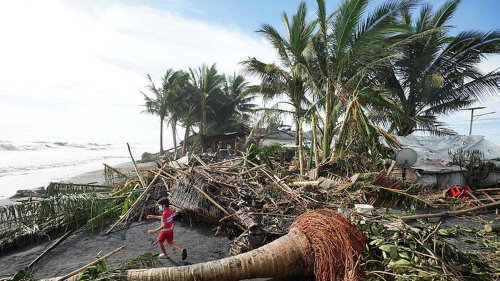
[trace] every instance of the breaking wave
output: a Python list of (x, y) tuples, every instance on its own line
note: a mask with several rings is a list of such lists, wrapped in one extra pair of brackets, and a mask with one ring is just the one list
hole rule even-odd
[(19, 142), (15, 143), (8, 141), (0, 141), (0, 151), (32, 151), (48, 149), (67, 148), (80, 148), (92, 150), (103, 150), (107, 147), (113, 146), (111, 144), (86, 143), (80, 143), (58, 142), (44, 142), (40, 141), (34, 142)]

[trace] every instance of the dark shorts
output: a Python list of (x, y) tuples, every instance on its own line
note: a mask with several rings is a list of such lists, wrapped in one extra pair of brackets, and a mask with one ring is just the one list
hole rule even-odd
[(167, 244), (173, 244), (173, 231), (161, 231), (157, 239), (158, 242), (160, 243), (167, 242)]

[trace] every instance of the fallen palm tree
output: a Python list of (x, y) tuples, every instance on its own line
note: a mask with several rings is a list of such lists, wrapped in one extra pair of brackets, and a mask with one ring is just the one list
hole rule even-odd
[(126, 274), (128, 280), (175, 280), (179, 281), (190, 280), (237, 280), (255, 278), (265, 278), (269, 277), (288, 278), (295, 276), (310, 276), (314, 274), (319, 281), (335, 280), (342, 280), (346, 281), (361, 280), (360, 263), (360, 256), (365, 246), (365, 239), (364, 234), (346, 219), (332, 210), (323, 209), (307, 212), (298, 217), (292, 226), (288, 234), (262, 247), (240, 255), (210, 262), (180, 267), (157, 268), (140, 270), (128, 270)]

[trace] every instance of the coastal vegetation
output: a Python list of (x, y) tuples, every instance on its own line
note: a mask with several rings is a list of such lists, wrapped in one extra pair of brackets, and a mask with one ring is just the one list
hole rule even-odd
[[(269, 266), (286, 259), (297, 273), (297, 264), (305, 260), (321, 269), (314, 272), (319, 280), (347, 280), (350, 273), (353, 280), (363, 277), (367, 280), (490, 280), (498, 277), (498, 263), (488, 263), (488, 258), (498, 252), (498, 237), (488, 231), (462, 231), (469, 241), (483, 240), (482, 252), (466, 252), (445, 238), (458, 229), (422, 220), (411, 224), (402, 221), (421, 217), (414, 215), (416, 208), (434, 208), (439, 201), (443, 208), (451, 209), (457, 198), (422, 196), (415, 186), (405, 180), (393, 179), (389, 170), (381, 164), (390, 151), (381, 140), (397, 145), (396, 135), (406, 136), (418, 131), (441, 135), (455, 133), (438, 120), (440, 115), (453, 113), (487, 96), (500, 92), (500, 72), (482, 73), (477, 66), (489, 55), (500, 53), (500, 31), (463, 31), (453, 36), (449, 23), (461, 1), (450, 0), (437, 7), (411, 0), (388, 1), (370, 9), (370, 0), (344, 0), (334, 11), (328, 11), (325, 0), (317, 0), (316, 11), (312, 16), (306, 4), (302, 2), (292, 15), (282, 14), (283, 26), (262, 25), (258, 31), (276, 51), (277, 61), (269, 62), (254, 58), (242, 58), (243, 73), (228, 75), (220, 72), (214, 64), (180, 70), (168, 69), (157, 84), (148, 73), (146, 91), (141, 93), (144, 98), (144, 112), (160, 118), (160, 154), (177, 159), (188, 151), (193, 153), (188, 166), (175, 165), (166, 160), (146, 171), (140, 171), (133, 158), (135, 176), (105, 165), (105, 172), (111, 186), (51, 183), (43, 196), (30, 198), (18, 204), (0, 207), (0, 250), (9, 250), (24, 243), (83, 229), (95, 232), (106, 226), (105, 236), (122, 224), (143, 218), (157, 211), (155, 201), (169, 191), (171, 204), (183, 217), (216, 226), (217, 231), (232, 237), (231, 253), (244, 255), (219, 261), (216, 271), (228, 265), (235, 276), (244, 276), (241, 267), (233, 267), (232, 261), (263, 261)], [(283, 152), (281, 145), (262, 146), (249, 141), (242, 155), (223, 161), (205, 162), (196, 152), (203, 152), (205, 137), (238, 131), (264, 129), (270, 134), (282, 125), (284, 116), (291, 117), (295, 140), (294, 152), (298, 168), (294, 170), (295, 163), (278, 164), (274, 156)], [(158, 260), (149, 252), (113, 269), (101, 262), (71, 278), (81, 280), (119, 280), (157, 276), (199, 270), (211, 278), (218, 278), (210, 267), (200, 264), (180, 269), (156, 269), (135, 271), (159, 266)], [(306, 239), (319, 255), (314, 257), (296, 255), (276, 257), (275, 252), (285, 253), (294, 247), (297, 253), (311, 253), (294, 244), (295, 227), (306, 230), (317, 242), (301, 237), (307, 247)], [(401, 209), (382, 209), (373, 217), (342, 211), (359, 202), (372, 204), (369, 200), (391, 204)], [(312, 217), (299, 218), (310, 210), (328, 215), (319, 229), (309, 225)], [(164, 124), (171, 127), (174, 149), (169, 152), (163, 148)], [(485, 205), (478, 198), (470, 212), (498, 206), (498, 201)], [(251, 251), (266, 244), (269, 255), (254, 257)], [(352, 242), (351, 238), (357, 240), (355, 256), (341, 248)], [(312, 143), (307, 145), (303, 139), (307, 127), (312, 131)], [(188, 148), (186, 139), (198, 135), (200, 142)], [(344, 222), (349, 228), (338, 231), (333, 219)], [(178, 145), (178, 127), (184, 128), (184, 142)], [(341, 272), (326, 266), (332, 256)], [(259, 99), (276, 103), (266, 108), (257, 105)], [(287, 268), (273, 267), (276, 272), (288, 277)], [(269, 269), (256, 263), (254, 270), (259, 273)], [(252, 85), (244, 74), (256, 77), (259, 81)]]
[[(293, 15), (282, 14), (283, 26), (278, 28), (264, 23), (258, 30), (277, 52), (277, 62), (263, 62), (256, 58), (248, 58), (241, 63), (246, 74), (259, 78), (259, 84), (249, 85), (241, 74), (231, 77), (218, 73), (215, 64), (188, 70), (190, 79), (182, 79), (184, 87), (173, 87), (167, 78), (172, 71), (168, 70), (161, 88), (156, 90), (149, 76), (150, 89), (157, 96), (156, 100), (165, 100), (165, 107), (151, 107), (151, 99), (146, 97), (146, 109), (162, 118), (170, 116), (175, 148), (177, 147), (176, 124), (183, 124), (186, 139), (195, 127), (200, 135), (211, 135), (234, 131), (237, 123), (251, 128), (259, 124), (256, 112), (263, 111), (290, 115), (295, 129), (297, 152), (301, 175), (305, 172), (307, 163), (319, 164), (360, 154), (371, 161), (363, 163), (375, 167), (386, 154), (386, 150), (379, 140), (384, 137), (389, 143), (396, 143), (393, 134), (403, 136), (419, 131), (435, 134), (456, 134), (439, 121), (439, 116), (449, 114), (464, 108), (483, 98), (500, 92), (500, 72), (482, 73), (477, 66), (489, 56), (500, 52), (500, 31), (462, 31), (453, 36), (449, 23), (459, 4), (460, 0), (449, 0), (437, 8), (428, 3), (418, 6), (418, 1), (406, 0), (385, 2), (372, 9), (367, 9), (371, 1), (365, 0), (344, 1), (332, 12), (327, 11), (325, 0), (318, 0), (315, 16), (309, 19), (307, 4), (301, 3)], [(304, 126), (309, 126), (314, 134), (312, 147), (304, 147), (303, 136)], [(251, 103), (257, 96), (266, 101), (278, 101), (275, 106), (263, 108)], [(177, 98), (169, 100), (173, 92)], [(289, 109), (281, 108), (280, 105), (287, 105)]]

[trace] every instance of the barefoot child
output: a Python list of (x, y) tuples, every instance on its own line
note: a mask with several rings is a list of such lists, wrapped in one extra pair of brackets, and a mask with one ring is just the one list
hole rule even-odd
[(146, 219), (157, 219), (161, 220), (161, 224), (158, 228), (153, 230), (149, 230), (148, 233), (151, 235), (157, 232), (161, 232), (160, 233), (157, 239), (159, 245), (162, 252), (158, 257), (168, 257), (163, 243), (166, 241), (168, 245), (177, 251), (182, 253), (182, 260), (185, 260), (187, 257), (187, 251), (177, 244), (173, 243), (173, 231), (174, 227), (173, 220), (173, 211), (169, 207), (169, 200), (165, 197), (161, 197), (158, 201), (159, 208), (162, 213), (162, 216), (152, 215), (148, 215)]

